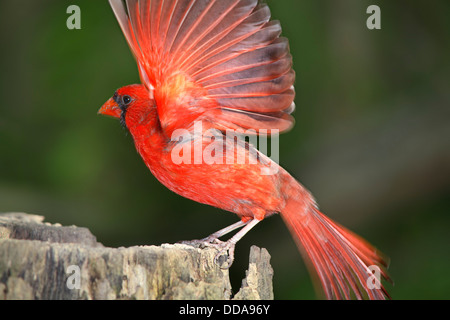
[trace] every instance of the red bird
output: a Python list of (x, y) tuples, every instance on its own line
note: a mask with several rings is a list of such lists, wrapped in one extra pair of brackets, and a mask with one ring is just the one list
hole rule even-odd
[[(277, 213), (281, 214), (310, 269), (318, 278), (328, 299), (384, 299), (389, 297), (379, 278), (389, 279), (386, 271), (387, 265), (381, 254), (366, 241), (331, 220), (319, 211), (312, 195), (285, 170), (250, 144), (225, 134), (230, 130), (252, 131), (256, 134), (267, 132), (285, 132), (293, 126), (294, 94), (293, 84), (295, 77), (287, 38), (281, 37), (280, 22), (270, 20), (270, 11), (267, 5), (255, 0), (128, 0), (109, 0), (113, 10), (137, 62), (142, 83), (119, 88), (98, 112), (120, 119), (122, 125), (129, 130), (139, 153), (155, 177), (164, 185), (181, 196), (238, 214), (240, 221), (211, 235), (203, 241), (220, 248), (218, 257), (228, 254), (228, 266), (232, 264), (235, 245), (248, 231), (265, 218)], [(225, 243), (218, 240), (223, 235), (239, 228), (243, 228)], [(244, 154), (247, 160), (244, 164), (235, 159)], [(209, 152), (214, 161), (201, 158)], [(192, 151), (200, 147), (200, 157)]]

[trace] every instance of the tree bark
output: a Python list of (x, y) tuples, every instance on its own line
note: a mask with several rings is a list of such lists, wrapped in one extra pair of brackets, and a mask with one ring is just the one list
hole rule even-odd
[(273, 299), (273, 291), (272, 284), (273, 270), (270, 264), (270, 256), (267, 250), (253, 246), (250, 251), (250, 259), (249, 268), (240, 290), (233, 297), (228, 270), (221, 270), (213, 261), (217, 251), (214, 247), (202, 249), (180, 244), (164, 244), (160, 246), (138, 246), (126, 248), (108, 248), (99, 243), (88, 229), (73, 226), (67, 227), (56, 224), (43, 223), (45, 217), (20, 213), (0, 214), (0, 299), (133, 299), (218, 300), (239, 299), (243, 300), (264, 299)]

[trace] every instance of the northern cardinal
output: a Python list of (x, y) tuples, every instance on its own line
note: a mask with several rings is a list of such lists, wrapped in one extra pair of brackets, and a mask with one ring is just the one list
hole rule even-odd
[[(293, 126), (294, 94), (293, 84), (295, 77), (287, 38), (281, 37), (280, 22), (270, 20), (270, 11), (267, 5), (255, 0), (109, 0), (117, 19), (137, 62), (142, 84), (120, 87), (98, 112), (120, 119), (121, 124), (130, 132), (138, 152), (155, 177), (164, 185), (181, 196), (235, 213), (240, 221), (205, 238), (203, 242), (214, 244), (220, 248), (219, 256), (228, 254), (228, 266), (232, 264), (235, 245), (248, 231), (265, 218), (277, 213), (281, 214), (311, 272), (317, 275), (327, 299), (382, 299), (390, 298), (379, 278), (390, 280), (386, 272), (387, 264), (382, 255), (366, 241), (333, 221), (320, 212), (311, 194), (285, 170), (251, 144), (239, 139), (227, 139), (228, 130), (252, 131), (256, 134), (288, 131)], [(215, 159), (222, 157), (221, 162), (208, 163), (187, 152), (198, 147), (204, 153), (214, 142), (221, 143), (219, 148), (214, 147)], [(226, 242), (218, 241), (220, 237), (238, 228), (243, 228)], [(244, 164), (235, 160), (242, 153), (248, 158)], [(198, 123), (202, 124), (200, 135), (194, 131)], [(374, 270), (379, 270), (380, 277), (375, 277)], [(180, 130), (191, 135), (179, 135)], [(174, 155), (186, 160), (179, 162)]]

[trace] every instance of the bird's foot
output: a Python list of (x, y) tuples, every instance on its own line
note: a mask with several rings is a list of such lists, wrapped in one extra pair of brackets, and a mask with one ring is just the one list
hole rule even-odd
[(214, 261), (221, 269), (228, 269), (232, 266), (234, 259), (235, 244), (231, 241), (226, 241), (228, 242), (222, 242), (216, 246), (219, 248), (219, 253), (215, 256)]
[(210, 236), (203, 239), (198, 240), (182, 241), (178, 243), (192, 246), (203, 249), (209, 247), (214, 248), (220, 252), (215, 256), (214, 261), (221, 269), (229, 269), (234, 261), (234, 256), (235, 244), (231, 241), (222, 241), (217, 238), (213, 236)]
[(202, 249), (208, 247), (216, 247), (224, 242), (220, 240), (216, 237), (210, 236), (203, 239), (195, 240), (182, 241), (178, 242), (178, 243), (187, 245)]

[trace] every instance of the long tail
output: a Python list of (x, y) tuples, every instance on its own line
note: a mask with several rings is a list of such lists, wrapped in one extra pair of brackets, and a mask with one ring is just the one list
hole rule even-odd
[(386, 272), (387, 266), (386, 260), (373, 246), (357, 235), (334, 222), (319, 211), (316, 207), (314, 201), (308, 192), (294, 179), (289, 175), (289, 182), (284, 185), (289, 186), (289, 190), (286, 189), (287, 197), (286, 205), (281, 215), (291, 232), (311, 272), (319, 278), (327, 299), (385, 299), (390, 297), (381, 282), (381, 277), (389, 281), (390, 279)]

